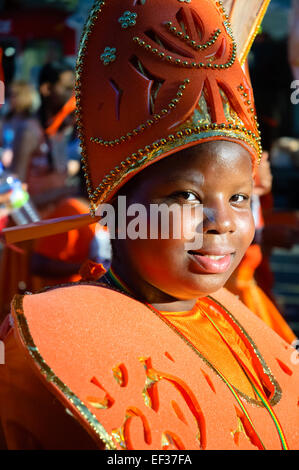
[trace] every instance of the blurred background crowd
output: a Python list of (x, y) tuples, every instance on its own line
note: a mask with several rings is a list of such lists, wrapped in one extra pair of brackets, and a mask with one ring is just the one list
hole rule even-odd
[[(76, 55), (84, 21), (94, 0), (0, 0), (0, 43), (5, 81), (5, 100), (0, 112), (0, 231), (6, 227), (31, 221), (87, 213), (89, 209), (81, 170), (80, 151), (76, 130), (74, 88)], [(267, 303), (253, 287), (258, 285), (283, 316), (296, 335), (299, 336), (299, 223), (298, 200), (299, 172), (299, 98), (294, 80), (299, 80), (299, 0), (272, 0), (268, 11), (249, 58), (249, 65), (265, 152), (253, 201), (257, 232), (256, 240), (230, 287), (254, 310), (257, 304), (267, 310)], [(44, 287), (80, 280), (82, 275), (82, 265), (86, 259), (109, 266), (110, 252), (107, 231), (95, 225), (63, 234), (10, 246), (0, 241), (0, 323), (7, 313), (12, 296), (16, 293), (34, 292)]]

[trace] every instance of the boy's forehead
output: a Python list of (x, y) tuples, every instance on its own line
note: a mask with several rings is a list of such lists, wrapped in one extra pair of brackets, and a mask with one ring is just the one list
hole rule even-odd
[(144, 171), (151, 171), (155, 176), (163, 175), (162, 170), (166, 171), (165, 176), (174, 174), (189, 173), (194, 174), (192, 172), (195, 168), (200, 167), (223, 165), (232, 167), (240, 166), (240, 162), (244, 162), (244, 166), (252, 166), (252, 161), (250, 153), (243, 147), (235, 142), (223, 141), (209, 141), (183, 150), (174, 154), (167, 158), (153, 164)]
[(141, 182), (149, 186), (156, 186), (159, 182), (168, 183), (174, 183), (182, 181), (198, 184), (202, 183), (208, 173), (214, 173), (221, 167), (225, 167), (238, 173), (241, 178), (243, 173), (245, 178), (252, 173), (252, 160), (250, 154), (241, 146), (233, 142), (221, 141), (212, 141), (206, 143), (197, 145), (193, 147), (183, 150), (144, 169), (136, 176), (132, 179), (133, 186)]

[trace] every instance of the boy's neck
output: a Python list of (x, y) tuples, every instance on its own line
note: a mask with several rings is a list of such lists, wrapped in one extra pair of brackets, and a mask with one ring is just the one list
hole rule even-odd
[(159, 311), (172, 312), (188, 311), (192, 309), (198, 299), (196, 296), (196, 298), (183, 300), (176, 298), (164, 292), (153, 286), (143, 279), (130, 268), (125, 268), (122, 266), (113, 263), (112, 266), (113, 273), (118, 277), (118, 279), (124, 283), (129, 293), (143, 302), (151, 305)]

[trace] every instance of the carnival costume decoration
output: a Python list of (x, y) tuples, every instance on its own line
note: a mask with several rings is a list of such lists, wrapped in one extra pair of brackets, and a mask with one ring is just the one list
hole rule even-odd
[[(15, 296), (12, 307), (12, 315), (2, 327), (0, 335), (6, 346), (7, 364), (0, 376), (0, 414), (9, 448), (19, 448), (26, 440), (27, 448), (174, 449), (289, 449), (298, 446), (298, 374), (291, 360), (296, 352), (249, 311), (234, 295), (223, 289), (208, 297), (198, 299), (192, 312), (174, 312), (188, 315), (187, 321), (176, 318), (136, 299), (114, 272), (109, 270), (105, 284), (88, 282), (51, 289), (35, 295)], [(107, 0), (96, 2), (83, 33), (77, 68), (77, 109), (87, 185), (93, 213), (101, 202), (109, 201), (128, 180), (149, 165), (178, 151), (204, 142), (223, 140), (239, 143), (251, 153), (254, 168), (260, 156), (261, 148), (250, 82), (238, 59), (238, 49), (222, 2), (209, 0)], [(67, 229), (63, 221), (47, 222), (46, 231)], [(95, 218), (85, 215), (82, 219), (69, 219), (66, 225), (91, 223)], [(188, 323), (193, 315), (199, 325), (194, 338)], [(29, 228), (29, 236), (45, 233), (42, 226)]]
[[(236, 28), (241, 36), (239, 50), (233, 35), (233, 27), (222, 1), (194, 0), (190, 2), (148, 0), (96, 1), (85, 26), (78, 55), (76, 89), (78, 128), (81, 141), (83, 166), (91, 207), (91, 215), (95, 214), (98, 204), (108, 201), (122, 185), (145, 167), (182, 149), (212, 140), (225, 140), (238, 142), (250, 152), (255, 166), (261, 156), (261, 142), (250, 81), (238, 57), (244, 62), (269, 0), (255, 2), (255, 8), (245, 20), (240, 13), (240, 2), (230, 1), (227, 6), (234, 18)], [(23, 228), (10, 229), (5, 233), (9, 243), (65, 231), (78, 226), (93, 223), (94, 219), (87, 215), (77, 218), (46, 221)], [(138, 98), (138, 106), (131, 106)]]

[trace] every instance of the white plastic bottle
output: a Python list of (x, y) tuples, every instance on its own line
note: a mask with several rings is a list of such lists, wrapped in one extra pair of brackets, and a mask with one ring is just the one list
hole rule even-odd
[(17, 226), (18, 225), (25, 225), (31, 223), (40, 221), (39, 215), (31, 200), (28, 192), (24, 189), (21, 181), (15, 176), (11, 174), (5, 170), (2, 164), (0, 164), (0, 193), (9, 193), (9, 205), (10, 215)]

